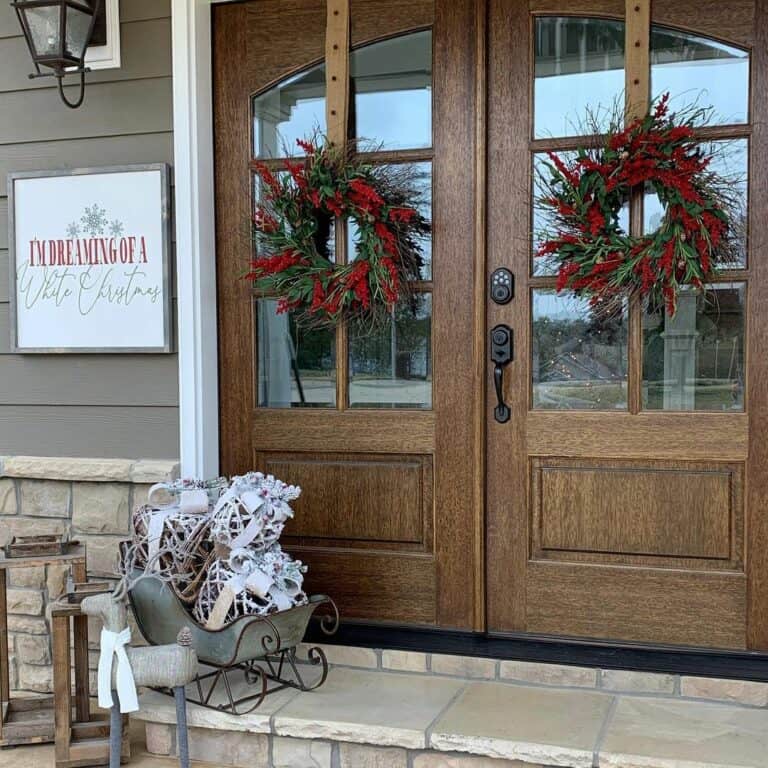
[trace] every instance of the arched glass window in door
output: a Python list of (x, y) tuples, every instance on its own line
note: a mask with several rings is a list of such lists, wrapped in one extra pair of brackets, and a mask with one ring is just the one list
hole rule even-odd
[[(276, 302), (268, 297), (256, 297), (257, 406), (279, 408), (309, 407), (346, 409), (381, 408), (431, 409), (432, 402), (432, 254), (431, 241), (423, 243), (425, 257), (420, 280), (409, 286), (410, 294), (385, 325), (374, 332), (349, 324), (348, 328), (315, 330), (298, 327), (290, 314), (276, 315)], [(359, 138), (365, 159), (373, 163), (411, 166), (411, 173), (422, 190), (422, 210), (431, 220), (432, 160), (432, 31), (423, 30), (363, 46), (353, 51), (350, 58), (350, 137)], [(253, 154), (279, 172), (284, 156), (297, 154), (296, 139), (325, 130), (325, 66), (320, 63), (289, 78), (253, 98)], [(335, 233), (334, 259), (354, 259), (356, 231), (345, 222), (340, 222)], [(257, 179), (253, 179), (255, 199), (260, 195)]]

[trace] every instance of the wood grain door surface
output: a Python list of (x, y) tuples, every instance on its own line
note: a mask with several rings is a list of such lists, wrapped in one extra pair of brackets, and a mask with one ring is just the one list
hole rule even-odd
[[(768, 648), (768, 520), (766, 516), (768, 329), (768, 269), (761, 255), (767, 236), (768, 165), (758, 148), (768, 146), (768, 9), (766, 0), (657, 0), (626, 5), (620, 0), (350, 1), (351, 41), (354, 50), (431, 30), (431, 146), (384, 149), (372, 161), (430, 165), (433, 221), (432, 272), (415, 290), (431, 300), (429, 407), (374, 407), (352, 403), (360, 365), (349, 357), (355, 331), (341, 327), (333, 335), (334, 402), (311, 407), (271, 407), (261, 401), (263, 320), (258, 298), (241, 279), (252, 252), (246, 229), (253, 206), (254, 98), (323, 63), (326, 4), (320, 0), (257, 0), (214, 7), (214, 88), (222, 470), (228, 474), (258, 467), (305, 488), (284, 540), (293, 553), (310, 563), (309, 588), (335, 596), (345, 618), (513, 633), (722, 648)], [(632, 97), (655, 93), (650, 68), (677, 58), (747, 66), (748, 109), (743, 119), (722, 120), (701, 136), (734, 143), (749, 189), (746, 262), (711, 285), (709, 305), (686, 299), (676, 327), (631, 305), (623, 318), (602, 324), (554, 295), (554, 280), (533, 266), (533, 167), (544, 151), (575, 149), (581, 141), (573, 132), (537, 129), (543, 110), (560, 117), (542, 95), (559, 74), (616, 70)], [(493, 421), (495, 398), (488, 362), (490, 328), (507, 323), (515, 335), (515, 360), (505, 371), (505, 396), (513, 415), (506, 425)], [(486, 290), (495, 268), (508, 267), (516, 277), (515, 299), (503, 307), (491, 303)], [(642, 198), (633, 200), (627, 223), (636, 234), (643, 226)], [(565, 110), (579, 99), (567, 89), (555, 94)], [(573, 61), (548, 60), (546, 51), (563, 50)], [(346, 259), (344, 232), (338, 231), (337, 254)], [(592, 19), (607, 25), (587, 35)], [(393, 353), (392, 377), (403, 376)], [(615, 46), (627, 51), (617, 66)]]
[[(488, 269), (507, 265), (517, 277), (516, 299), (506, 307), (488, 307), (488, 327), (504, 321), (515, 330), (517, 359), (508, 369), (507, 396), (513, 412), (510, 424), (488, 426), (488, 624), (491, 631), (722, 648), (766, 648), (766, 476), (764, 428), (766, 416), (766, 363), (765, 172), (766, 60), (765, 56), (766, 12), (762, 3), (638, 2), (599, 0), (509, 2), (491, 0), (489, 14)], [(565, 83), (559, 92), (549, 83), (564, 75), (624, 68), (616, 92), (657, 95), (667, 76), (663, 67), (684, 52), (692, 63), (730, 55), (734, 74), (703, 83), (695, 68), (676, 65), (694, 96), (703, 85), (702, 103), (726, 99), (747, 88), (749, 104), (745, 115), (719, 115), (701, 137), (734, 141), (728, 155), (739, 154), (749, 191), (747, 263), (711, 284), (708, 303), (685, 297), (673, 322), (631, 305), (622, 319), (595, 319), (583, 305), (554, 293), (555, 281), (531, 263), (536, 221), (531, 210), (533, 167), (547, 149), (564, 152), (584, 142), (566, 124), (549, 102), (559, 96), (563, 112), (579, 101)], [(642, 199), (632, 205), (629, 224), (636, 235), (643, 227)], [(715, 360), (727, 338), (732, 355), (726, 368)], [(598, 82), (590, 98), (606, 92)]]
[[(257, 299), (242, 279), (252, 253), (247, 231), (253, 203), (252, 159), (257, 154), (253, 98), (272, 93), (275, 120), (289, 120), (292, 108), (309, 107), (323, 75), (311, 73), (324, 60), (326, 5), (322, 0), (257, 0), (213, 7), (218, 293), (220, 350), (222, 472), (235, 473), (257, 467), (304, 488), (282, 543), (310, 566), (307, 589), (334, 596), (345, 618), (481, 629), (482, 566), (478, 558), (482, 533), (477, 520), (482, 482), (475, 456), (483, 452), (474, 427), (478, 420), (475, 335), (477, 319), (472, 293), (474, 227), (475, 85), (472, 2), (352, 0), (350, 9), (352, 51), (369, 51), (352, 86), (363, 93), (408, 90), (415, 67), (397, 45), (402, 36), (431, 34), (430, 70), (434, 72), (425, 97), (433, 102), (418, 114), (433, 136), (414, 147), (383, 147), (370, 158), (374, 162), (430, 165), (434, 236), (432, 240), (433, 273), (413, 287), (425, 308), (431, 299), (431, 333), (421, 345), (419, 367), (431, 369), (413, 373), (398, 346), (387, 374), (405, 386), (418, 385), (423, 394), (420, 408), (397, 402), (381, 408), (353, 399), (371, 384), (366, 368), (348, 355), (354, 344), (354, 328), (339, 327), (330, 343), (335, 359), (318, 363), (332, 369), (325, 382), (327, 402), (311, 407), (265, 407), (262, 389), (267, 372), (258, 368), (267, 333)], [(373, 131), (391, 129), (390, 121), (404, 119), (391, 95)], [(274, 88), (303, 76), (307, 92), (295, 92), (289, 104)], [(336, 231), (337, 258), (349, 258), (342, 229)], [(303, 371), (303, 398), (313, 397)], [(262, 159), (279, 169), (280, 163), (266, 153)], [(397, 337), (408, 342), (407, 326)], [(469, 183), (455, 183), (466, 172)], [(366, 106), (353, 100), (349, 109)], [(385, 343), (399, 344), (394, 334)]]

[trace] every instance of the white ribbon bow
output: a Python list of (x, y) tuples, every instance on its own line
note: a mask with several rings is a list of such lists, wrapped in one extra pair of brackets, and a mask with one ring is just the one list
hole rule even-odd
[(112, 671), (113, 657), (117, 656), (116, 685), (121, 713), (131, 713), (139, 710), (137, 694), (134, 677), (126, 651), (125, 646), (130, 643), (131, 637), (130, 627), (126, 627), (122, 632), (118, 633), (103, 629), (101, 633), (101, 651), (98, 666), (98, 703), (101, 708), (109, 709), (113, 706), (112, 685)]

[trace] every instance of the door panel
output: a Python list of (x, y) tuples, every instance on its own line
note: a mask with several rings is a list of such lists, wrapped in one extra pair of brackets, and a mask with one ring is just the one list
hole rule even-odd
[[(301, 330), (285, 315), (277, 315), (271, 297), (257, 297), (241, 278), (252, 255), (247, 229), (254, 196), (260, 194), (250, 168), (255, 155), (279, 172), (285, 142), (325, 124), (325, 6), (321, 0), (256, 0), (213, 6), (222, 471), (231, 475), (256, 467), (304, 488), (282, 544), (310, 566), (307, 589), (334, 596), (344, 617), (468, 628), (477, 627), (478, 604), (475, 581), (483, 578), (477, 559), (480, 509), (474, 502), (478, 471), (471, 458), (481, 450), (474, 435), (477, 412), (468, 406), (479, 380), (454, 374), (475, 368), (472, 292), (475, 189), (452, 183), (458, 168), (472, 179), (475, 172), (474, 10), (471, 2), (351, 0), (350, 136), (359, 131), (385, 146), (370, 155), (371, 162), (412, 164), (434, 208), (431, 258), (404, 314), (372, 335), (360, 335), (353, 325), (323, 332)], [(340, 222), (334, 233), (335, 259), (349, 259), (353, 237)]]
[[(757, 359), (744, 354), (766, 323), (752, 302), (757, 287), (754, 258), (710, 287), (710, 303), (686, 297), (674, 321), (643, 314), (640, 306), (627, 306), (623, 319), (595, 317), (577, 301), (554, 293), (554, 280), (544, 264), (531, 263), (539, 222), (532, 206), (534, 165), (541, 152), (575, 150), (589, 131), (574, 122), (586, 104), (607, 107), (628, 80), (677, 77), (693, 61), (689, 82), (699, 88), (697, 76), (716, 58), (724, 79), (707, 76), (713, 102), (731, 105), (710, 136), (748, 141), (754, 129), (746, 108), (750, 54), (753, 76), (759, 66), (750, 47), (755, 11), (753, 2), (717, 7), (699, 5), (683, 20), (677, 3), (652, 3), (650, 66), (644, 74), (634, 71), (636, 57), (623, 56), (643, 34), (624, 25), (624, 4), (601, 0), (572, 3), (532, 0), (529, 6), (491, 0), (489, 8), (488, 211), (488, 278), (497, 267), (508, 267), (516, 277), (516, 299), (504, 307), (488, 302), (487, 329), (506, 322), (515, 333), (516, 357), (506, 370), (506, 398), (513, 413), (509, 423), (497, 424), (488, 408), (488, 621), (490, 630), (645, 643), (741, 648), (755, 645), (752, 627), (761, 619), (748, 609), (748, 594), (767, 577), (753, 544), (763, 531), (747, 524), (747, 490), (764, 484), (754, 465), (753, 408), (764, 413), (764, 391), (754, 387)], [(646, 232), (658, 212), (649, 199), (633, 204), (624, 224)], [(753, 168), (749, 184), (750, 211), (759, 203)], [(700, 38), (708, 33), (745, 47), (738, 49)], [(668, 30), (664, 24), (688, 27), (694, 31)], [(521, 40), (529, 40), (528, 55), (521, 53)], [(757, 107), (751, 95), (752, 122)], [(755, 256), (754, 234), (748, 245)]]

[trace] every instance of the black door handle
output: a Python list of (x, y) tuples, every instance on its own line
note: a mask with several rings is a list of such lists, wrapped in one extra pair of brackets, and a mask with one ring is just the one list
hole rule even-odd
[(510, 407), (504, 402), (503, 381), (504, 368), (513, 360), (514, 351), (513, 340), (513, 330), (506, 325), (501, 324), (494, 327), (491, 332), (491, 358), (494, 365), (494, 384), (497, 402), (494, 412), (495, 419), (499, 423), (509, 422), (511, 415)]

